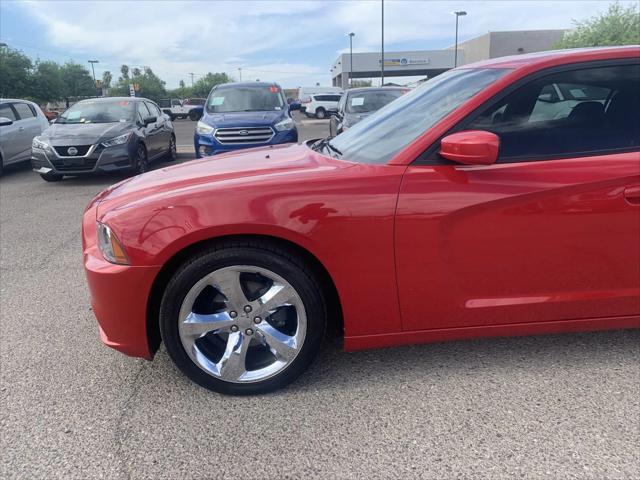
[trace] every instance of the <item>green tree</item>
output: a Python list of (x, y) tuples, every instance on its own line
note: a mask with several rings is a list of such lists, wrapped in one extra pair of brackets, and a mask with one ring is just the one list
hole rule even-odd
[(213, 73), (209, 72), (203, 77), (196, 81), (192, 89), (192, 96), (199, 97), (207, 97), (213, 87), (219, 84), (232, 82), (234, 80), (225, 73)]
[(62, 97), (68, 100), (71, 97), (92, 96), (96, 96), (96, 89), (91, 75), (89, 72), (83, 65), (68, 61), (61, 68), (61, 76), (64, 86), (62, 93)]
[(128, 80), (129, 78), (129, 67), (126, 65), (122, 65), (120, 69), (121, 73), (121, 79), (124, 80)]
[(105, 89), (109, 89), (111, 87), (111, 83), (113, 79), (112, 75), (110, 71), (106, 71), (104, 72), (103, 73), (102, 80), (103, 86)]
[(31, 92), (30, 83), (30, 71), (32, 64), (31, 60), (20, 51), (7, 47), (0, 47), (0, 97), (17, 97), (17, 98), (29, 96)]
[(369, 87), (373, 86), (371, 80), (352, 80), (351, 85), (352, 88)]
[(132, 76), (135, 79), (137, 77), (141, 76), (141, 70), (137, 67), (135, 67), (131, 70)]
[(49, 101), (54, 101), (62, 99), (64, 95), (65, 86), (63, 82), (62, 73), (59, 63), (51, 61), (37, 61), (30, 80), (31, 97), (39, 103), (43, 104)]
[(616, 2), (610, 5), (606, 12), (581, 22), (574, 22), (575, 28), (565, 34), (561, 40), (556, 44), (556, 48), (571, 48), (618, 45), (640, 44), (640, 8), (637, 3), (625, 7)]

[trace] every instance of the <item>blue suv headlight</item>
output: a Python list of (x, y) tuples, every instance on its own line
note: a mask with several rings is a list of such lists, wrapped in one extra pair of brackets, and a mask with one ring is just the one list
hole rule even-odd
[(201, 121), (197, 122), (196, 132), (199, 134), (204, 135), (208, 135), (213, 133), (214, 129), (214, 128), (207, 124)]
[(287, 118), (275, 124), (274, 126), (277, 131), (283, 131), (290, 130), (295, 127), (294, 126), (294, 122), (291, 118)]

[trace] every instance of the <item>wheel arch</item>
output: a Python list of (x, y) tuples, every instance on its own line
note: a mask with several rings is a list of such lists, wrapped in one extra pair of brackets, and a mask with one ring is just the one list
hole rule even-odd
[(328, 333), (343, 336), (343, 319), (341, 301), (334, 281), (329, 272), (319, 259), (306, 248), (290, 240), (275, 236), (262, 234), (239, 234), (220, 236), (199, 241), (191, 244), (174, 253), (164, 264), (154, 280), (147, 300), (146, 319), (146, 328), (149, 350), (152, 356), (157, 352), (161, 342), (159, 318), (160, 303), (167, 285), (175, 272), (186, 259), (198, 252), (216, 245), (235, 245), (242, 244), (248, 246), (273, 247), (277, 249), (286, 249), (292, 251), (309, 266), (320, 283), (327, 303), (328, 320)]

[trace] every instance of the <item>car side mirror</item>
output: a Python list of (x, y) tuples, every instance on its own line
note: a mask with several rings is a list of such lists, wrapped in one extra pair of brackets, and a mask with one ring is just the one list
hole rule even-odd
[(6, 117), (0, 117), (0, 126), (8, 126), (13, 124), (13, 120), (10, 119)]
[(487, 131), (477, 130), (471, 130), (454, 133), (447, 136), (441, 140), (440, 151), (440, 155), (446, 159), (464, 164), (473, 165), (490, 165), (495, 163), (497, 159), (500, 143), (499, 137), (495, 134)]
[(152, 123), (154, 123), (157, 121), (157, 117), (155, 116), (149, 116), (144, 119), (144, 125), (147, 126)]
[(49, 124), (53, 125), (55, 122), (56, 124), (57, 118), (54, 118), (50, 120), (49, 123)]

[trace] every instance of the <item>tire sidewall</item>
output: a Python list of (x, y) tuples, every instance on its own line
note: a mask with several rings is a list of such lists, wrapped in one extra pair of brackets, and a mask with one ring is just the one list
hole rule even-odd
[(316, 116), (318, 119), (322, 119), (326, 118), (326, 114), (325, 110), (321, 107), (316, 110)]
[[(291, 260), (270, 251), (249, 247), (236, 247), (205, 252), (180, 268), (169, 283), (163, 296), (160, 309), (160, 331), (168, 353), (178, 368), (186, 375), (201, 386), (220, 393), (242, 395), (266, 393), (283, 387), (297, 378), (308, 366), (316, 356), (324, 337), (326, 326), (326, 310), (321, 290), (313, 278)], [(215, 270), (234, 265), (250, 265), (267, 269), (272, 271), (288, 281), (300, 296), (304, 306), (307, 319), (307, 328), (304, 343), (297, 356), (288, 366), (273, 377), (254, 383), (229, 383), (211, 376), (194, 363), (185, 350), (180, 339), (178, 321), (180, 308), (185, 297), (196, 282)]]

